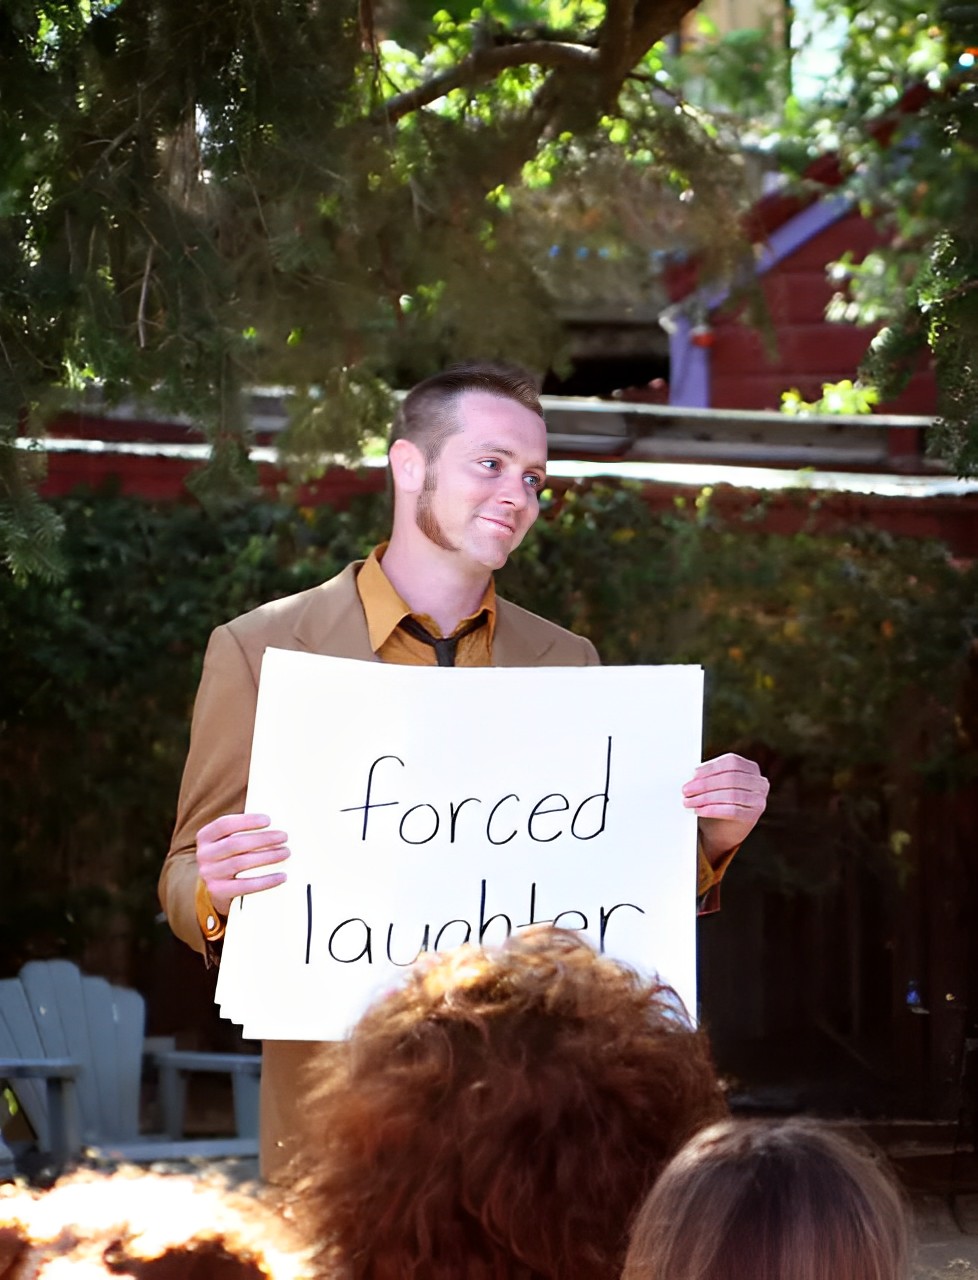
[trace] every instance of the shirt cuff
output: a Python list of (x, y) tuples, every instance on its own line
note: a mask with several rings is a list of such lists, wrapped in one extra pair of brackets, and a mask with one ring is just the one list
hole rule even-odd
[(216, 942), (224, 938), (226, 926), (226, 918), (220, 915), (213, 904), (205, 884), (202, 879), (198, 879), (195, 892), (195, 906), (197, 921), (204, 939), (209, 942)]
[(716, 864), (711, 864), (702, 848), (702, 844), (698, 842), (697, 849), (698, 864), (697, 869), (697, 901), (699, 914), (707, 914), (718, 910), (720, 905), (719, 886), (725, 872), (740, 846), (736, 845), (722, 855)]

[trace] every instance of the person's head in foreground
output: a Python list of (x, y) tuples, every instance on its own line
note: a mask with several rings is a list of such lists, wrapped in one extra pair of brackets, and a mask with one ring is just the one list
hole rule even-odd
[(133, 1277), (142, 1280), (299, 1280), (314, 1274), (291, 1226), (261, 1202), (245, 1194), (228, 1192), (219, 1181), (202, 1176), (166, 1176), (126, 1169), (112, 1174), (83, 1173), (64, 1179), (44, 1193), (14, 1186), (0, 1187), (0, 1280), (99, 1280), (103, 1277)]
[(308, 1174), (299, 1187), (312, 1236), (321, 1242), (323, 1260), (362, 1280), (529, 1279), (618, 1280), (632, 1215), (663, 1166), (689, 1136), (727, 1111), (704, 1036), (691, 1028), (673, 991), (597, 954), (573, 933), (539, 928), (515, 936), (500, 948), (467, 947), (424, 958), (399, 989), (377, 1002), (358, 1023), (347, 1046), (322, 1054), (309, 1108)]
[(622, 1280), (905, 1280), (910, 1274), (910, 1244), (905, 1206), (895, 1183), (866, 1152), (813, 1121), (794, 1119), (781, 1122), (725, 1121), (700, 1132), (665, 1169), (636, 1218)]

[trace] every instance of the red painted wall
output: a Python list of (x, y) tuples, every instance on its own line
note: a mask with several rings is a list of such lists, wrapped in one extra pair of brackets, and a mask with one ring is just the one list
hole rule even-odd
[[(65, 451), (48, 454), (47, 476), (39, 489), (44, 497), (63, 496), (82, 486), (96, 489), (109, 485), (117, 492), (156, 501), (193, 500), (186, 486), (187, 477), (201, 465), (181, 458), (100, 452)], [(386, 469), (372, 468), (356, 472), (334, 467), (320, 479), (297, 488), (289, 499), (297, 505), (331, 505), (341, 509), (359, 494), (383, 492), (386, 486)], [(273, 496), (286, 480), (286, 473), (268, 464), (258, 464), (259, 482), (266, 496)]]
[[(758, 527), (771, 532), (793, 533), (803, 529), (829, 533), (860, 524), (882, 529), (899, 536), (938, 539), (946, 543), (953, 555), (967, 559), (978, 557), (978, 494), (922, 498), (878, 496), (808, 490), (765, 494), (765, 513)], [(196, 465), (185, 460), (159, 457), (139, 457), (106, 451), (97, 453), (72, 452), (51, 454), (47, 479), (41, 490), (47, 496), (63, 495), (81, 484), (95, 488), (110, 483), (122, 492), (154, 500), (191, 500), (184, 482)], [(301, 489), (292, 500), (299, 505), (329, 504), (341, 509), (359, 494), (384, 491), (387, 473), (381, 467), (354, 473), (336, 467), (320, 480)], [(719, 514), (738, 515), (758, 505), (758, 492), (723, 484), (716, 486), (710, 503)], [(697, 492), (696, 487), (649, 482), (642, 486), (644, 498), (657, 513), (671, 511), (678, 496), (690, 502)], [(271, 466), (259, 466), (259, 478), (266, 493), (271, 497), (284, 476)], [(554, 480), (554, 487), (560, 489), (570, 482)]]
[[(826, 273), (826, 264), (842, 257), (848, 250), (858, 261), (881, 242), (877, 229), (854, 211), (814, 237), (758, 279), (769, 310), (777, 349), (768, 353), (762, 335), (742, 324), (742, 307), (719, 309), (711, 318), (714, 340), (711, 349), (711, 408), (778, 410), (783, 391), (796, 388), (807, 401), (821, 397), (823, 383), (854, 379), (874, 331), (826, 321), (823, 314), (835, 290)], [(936, 391), (931, 371), (922, 366), (899, 397), (878, 407), (880, 412), (929, 415), (936, 411)]]

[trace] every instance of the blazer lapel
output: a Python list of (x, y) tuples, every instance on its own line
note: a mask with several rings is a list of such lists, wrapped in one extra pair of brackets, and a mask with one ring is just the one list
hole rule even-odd
[[(294, 634), (300, 648), (310, 652), (363, 660), (373, 660), (366, 622), (356, 585), (356, 573), (363, 561), (350, 564), (339, 574), (311, 592), (307, 602), (295, 621)], [(540, 626), (527, 626), (526, 615), (497, 596), (497, 615), (493, 641), (493, 666), (528, 667), (546, 664), (546, 655), (553, 647), (554, 637)]]
[(356, 586), (356, 573), (363, 561), (350, 563), (339, 575), (328, 581), (311, 593), (309, 601), (296, 621), (294, 633), (300, 647), (310, 652), (360, 660), (371, 660), (375, 657), (370, 646), (365, 616)]
[(493, 666), (530, 667), (540, 665), (543, 657), (553, 645), (551, 637), (531, 637), (525, 627), (519, 627), (519, 612), (512, 610), (507, 601), (497, 597), (497, 614), (493, 642)]

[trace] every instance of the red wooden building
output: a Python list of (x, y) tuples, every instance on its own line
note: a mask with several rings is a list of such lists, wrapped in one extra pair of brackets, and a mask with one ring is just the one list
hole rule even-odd
[[(842, 179), (836, 157), (827, 157), (813, 164), (807, 176), (824, 188), (824, 195), (805, 198), (777, 193), (761, 200), (753, 210), (747, 231), (756, 247), (755, 277), (770, 314), (775, 349), (766, 348), (763, 336), (743, 323), (743, 300), (729, 290), (697, 286), (694, 263), (673, 274), (669, 286), (674, 301), (662, 319), (670, 334), (670, 403), (678, 406), (750, 410), (779, 410), (782, 392), (795, 388), (806, 401), (821, 397), (823, 383), (855, 378), (875, 330), (826, 320), (826, 310), (837, 289), (826, 268), (848, 253), (856, 263), (884, 242), (882, 233), (848, 198), (833, 190)], [(933, 415), (936, 409), (936, 390), (932, 371), (923, 363), (899, 397), (877, 407), (882, 414)]]
[[(873, 332), (848, 324), (828, 322), (824, 314), (834, 291), (825, 266), (851, 252), (858, 261), (881, 243), (877, 230), (853, 208), (830, 221), (839, 204), (824, 200), (786, 225), (785, 229), (799, 238), (796, 246), (762, 275), (760, 283), (772, 318), (777, 346), (777, 353), (766, 353), (761, 335), (737, 321), (737, 309), (726, 304), (712, 314), (714, 345), (706, 349), (710, 358), (713, 406), (729, 408), (778, 408), (782, 391), (795, 387), (806, 401), (820, 398), (823, 383), (855, 378)], [(935, 413), (935, 386), (930, 370), (919, 369), (898, 398), (880, 406), (887, 413), (923, 415)]]

